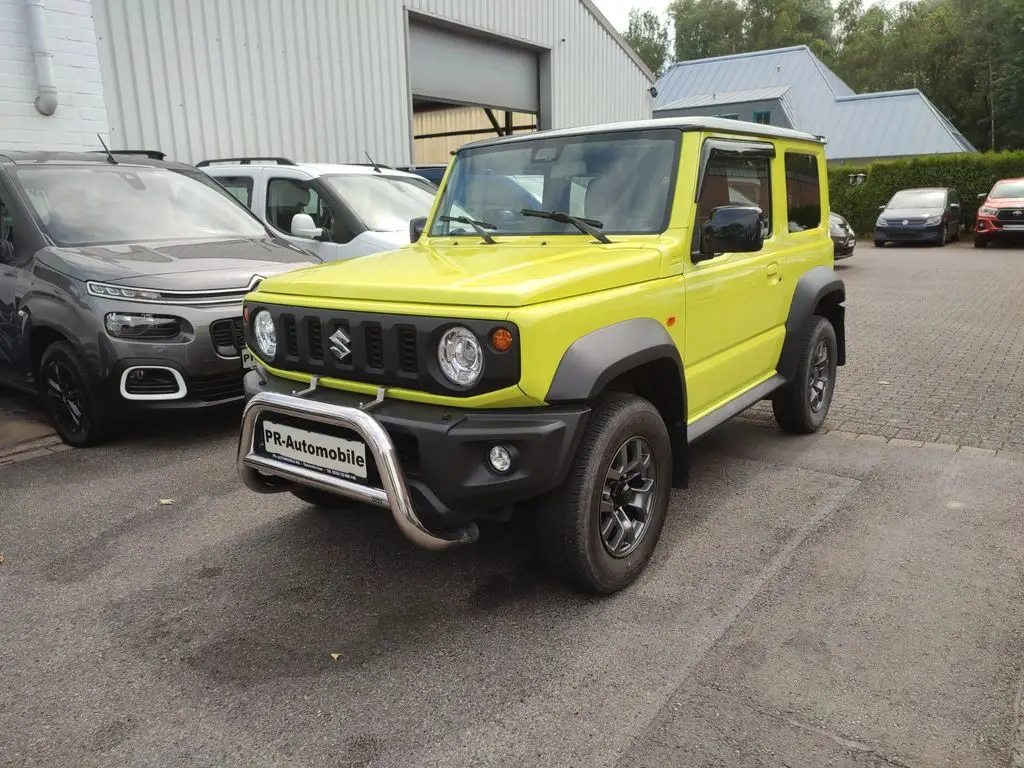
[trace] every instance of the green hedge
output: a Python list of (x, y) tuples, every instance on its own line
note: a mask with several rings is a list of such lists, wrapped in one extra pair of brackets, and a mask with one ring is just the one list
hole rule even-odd
[[(895, 192), (905, 188), (946, 186), (955, 188), (961, 196), (964, 215), (968, 228), (972, 228), (979, 203), (976, 195), (988, 192), (996, 181), (1002, 178), (1024, 176), (1024, 151), (1008, 151), (996, 153), (929, 156), (900, 161), (876, 162), (865, 167), (837, 166), (829, 170), (830, 202), (831, 209), (847, 218), (859, 236), (871, 236), (878, 213), (878, 206), (886, 204)], [(851, 186), (847, 178), (850, 173), (866, 173), (866, 182), (858, 186)]]

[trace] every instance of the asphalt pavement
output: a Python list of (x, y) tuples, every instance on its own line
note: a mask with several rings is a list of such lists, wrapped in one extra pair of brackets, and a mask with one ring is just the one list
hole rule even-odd
[(331, 514), (311, 509), (289, 495), (261, 496), (245, 490), (234, 475), (235, 414), (180, 424), (157, 438), (145, 431), (104, 448), (62, 452), (0, 468), (0, 766), (25, 766), (778, 766), (1011, 767), (1024, 673), (1024, 460), (933, 447), (911, 447), (834, 434), (795, 438), (752, 424), (728, 424), (699, 443), (690, 490), (677, 492), (655, 560), (637, 585), (609, 599), (582, 597), (545, 575), (524, 525), (488, 526), (477, 545), (442, 554), (417, 550), (400, 537), (387, 514), (366, 508)]

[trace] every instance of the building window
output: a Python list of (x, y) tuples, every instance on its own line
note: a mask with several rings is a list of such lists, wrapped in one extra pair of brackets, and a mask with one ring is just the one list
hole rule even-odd
[(712, 152), (705, 170), (698, 202), (698, 226), (702, 227), (710, 218), (714, 208), (731, 205), (752, 206), (760, 208), (765, 220), (764, 237), (771, 235), (771, 202), (770, 159), (766, 157), (745, 158), (719, 152)]
[(771, 112), (767, 110), (764, 111), (755, 111), (753, 114), (753, 122), (763, 124), (771, 124)]
[(789, 231), (794, 232), (814, 229), (820, 226), (822, 218), (820, 182), (817, 158), (812, 155), (792, 153), (786, 153), (785, 160)]
[(738, 120), (740, 115), (737, 113), (730, 113), (726, 114), (721, 114), (716, 116), (723, 119), (727, 119)]

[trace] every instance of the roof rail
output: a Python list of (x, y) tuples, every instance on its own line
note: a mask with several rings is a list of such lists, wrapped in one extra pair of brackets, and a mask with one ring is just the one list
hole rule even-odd
[(281, 165), (296, 165), (295, 161), (282, 157), (234, 157), (232, 158), (219, 158), (203, 160), (195, 164), (195, 167), (203, 167), (208, 166), (214, 163), (236, 163), (244, 165), (248, 165), (254, 162), (272, 162)]
[[(144, 156), (151, 159), (158, 160), (165, 160), (166, 154), (162, 152), (153, 150), (116, 150), (111, 150), (111, 154), (118, 155), (125, 155)], [(106, 154), (106, 150), (90, 150), (91, 153)]]

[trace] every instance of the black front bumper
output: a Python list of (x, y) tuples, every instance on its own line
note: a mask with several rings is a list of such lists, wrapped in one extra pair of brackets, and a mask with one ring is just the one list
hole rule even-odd
[[(462, 409), (385, 399), (377, 405), (365, 410), (386, 432), (394, 446), (400, 469), (416, 510), (428, 527), (438, 529), (493, 517), (495, 510), (506, 510), (514, 504), (540, 496), (558, 487), (566, 476), (591, 410), (585, 407), (548, 407), (487, 410)], [(294, 394), (305, 386), (254, 371), (244, 377), (245, 397), (247, 401), (259, 393)], [(375, 398), (321, 387), (301, 399), (356, 410)], [(496, 443), (509, 447), (514, 466), (504, 475), (490, 468), (487, 458), (490, 450)], [(316, 430), (312, 421), (305, 427)]]
[(902, 242), (941, 242), (944, 224), (932, 225), (909, 226), (905, 227), (897, 226), (876, 227), (875, 234), (875, 241)]

